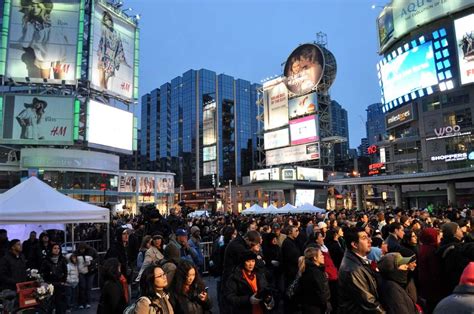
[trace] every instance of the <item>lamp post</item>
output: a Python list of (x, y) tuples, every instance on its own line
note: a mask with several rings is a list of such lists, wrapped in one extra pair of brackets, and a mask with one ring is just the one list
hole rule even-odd
[(183, 201), (182, 200), (182, 190), (183, 186), (182, 183), (179, 187), (179, 202)]
[(232, 180), (229, 180), (229, 203), (230, 211), (232, 214), (232, 191), (231, 186)]

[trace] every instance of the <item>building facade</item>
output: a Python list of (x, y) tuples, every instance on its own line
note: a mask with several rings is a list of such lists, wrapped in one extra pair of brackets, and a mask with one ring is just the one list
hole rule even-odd
[(342, 143), (335, 143), (334, 146), (335, 161), (344, 160), (349, 159), (349, 138), (348, 117), (347, 112), (336, 100), (332, 100), (330, 105), (331, 117), (331, 128), (333, 136), (339, 136), (343, 137), (347, 139), (347, 141)]
[(385, 115), (382, 109), (382, 103), (376, 103), (368, 106), (367, 110), (367, 116), (366, 129), (368, 144), (369, 146), (374, 144), (383, 140), (386, 132), (385, 125)]
[(251, 169), (256, 167), (257, 131), (257, 91), (259, 85), (224, 74), (220, 74), (206, 69), (190, 70), (142, 96), (141, 154), (146, 160), (146, 170), (161, 171), (170, 171), (176, 174), (176, 186), (186, 190), (199, 190), (213, 187), (213, 182), (218, 186), (227, 185), (231, 182), (241, 185), (243, 176), (248, 176)]

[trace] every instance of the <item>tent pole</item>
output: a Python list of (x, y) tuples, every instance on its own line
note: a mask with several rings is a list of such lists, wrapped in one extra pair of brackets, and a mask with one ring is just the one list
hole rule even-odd
[(65, 224), (64, 237), (64, 244), (66, 247), (66, 251), (67, 249), (67, 228), (68, 224)]
[(71, 231), (72, 229), (71, 240), (71, 247), (74, 253), (75, 250), (74, 245), (75, 242), (74, 235), (74, 233), (75, 225), (73, 222), (72, 226)]
[(109, 250), (110, 246), (110, 220), (107, 224), (107, 251)]

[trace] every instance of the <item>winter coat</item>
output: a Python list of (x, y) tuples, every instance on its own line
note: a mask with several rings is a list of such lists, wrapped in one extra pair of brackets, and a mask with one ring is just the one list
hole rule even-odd
[(71, 262), (70, 261), (67, 265), (67, 279), (66, 281), (69, 286), (73, 286), (73, 287), (77, 286), (77, 285), (79, 281), (79, 274), (78, 265)]
[[(237, 267), (234, 271), (230, 276), (226, 282), (223, 282), (224, 288), (224, 295), (226, 302), (229, 306), (230, 314), (247, 314), (252, 313), (252, 305), (250, 302), (250, 297), (254, 294), (251, 287), (248, 283), (243, 276), (241, 267)], [(265, 278), (262, 274), (255, 273), (257, 280), (257, 294), (267, 288), (267, 282)], [(264, 305), (261, 303), (262, 308), (265, 312)]]
[(11, 252), (7, 252), (0, 260), (0, 291), (4, 289), (10, 289), (16, 291), (16, 283), (23, 282), (27, 281), (26, 265), (26, 261), (23, 255), (16, 256)]
[(236, 238), (229, 242), (225, 250), (224, 254), (223, 269), (223, 273), (222, 278), (223, 282), (231, 275), (235, 268), (239, 264), (240, 256), (249, 249), (245, 241), (242, 236), (238, 235)]
[[(158, 298), (151, 300), (147, 297), (143, 297), (139, 298), (136, 302), (135, 314), (161, 314), (163, 313), (174, 314), (173, 308), (169, 300), (169, 296), (167, 295), (162, 296), (158, 295)], [(166, 306), (168, 310), (163, 310), (164, 306)]]
[(299, 247), (297, 242), (289, 237), (287, 237), (283, 242), (281, 250), (281, 264), (284, 276), (285, 276), (285, 285), (289, 286), (294, 280), (298, 271), (298, 260), (302, 253)]
[(198, 266), (199, 269), (202, 269), (204, 265), (204, 258), (200, 245), (200, 239), (194, 238), (196, 237), (191, 237), (188, 241), (189, 246), (193, 249), (196, 253), (195, 257), (193, 257), (193, 260), (196, 266)]
[(377, 288), (377, 283), (375, 275), (369, 265), (365, 261), (350, 250), (348, 248), (344, 255), (338, 274), (339, 296), (338, 295), (340, 313), (362, 314), (363, 313), (385, 313), (380, 303)]
[(104, 284), (101, 290), (101, 294), (97, 310), (97, 314), (110, 314), (123, 313), (124, 309), (126, 308), (127, 304), (122, 284), (119, 280), (108, 279)]
[(198, 292), (194, 292), (196, 293), (186, 295), (182, 294), (177, 294), (175, 293), (170, 295), (170, 302), (174, 309), (174, 313), (179, 314), (199, 314), (210, 313), (211, 306), (211, 302), (209, 297), (204, 303), (198, 297)]
[(303, 312), (308, 313), (325, 313), (330, 297), (329, 285), (324, 266), (318, 266), (311, 262), (306, 262), (305, 269), (299, 281), (298, 294), (298, 299), (302, 305)]
[(413, 256), (416, 253), (414, 253), (410, 250), (402, 246), (399, 239), (397, 239), (394, 235), (390, 234), (389, 234), (385, 241), (386, 241), (388, 250), (388, 252), (392, 253), (393, 252), (399, 252), (402, 256), (407, 257)]
[(165, 249), (165, 256), (168, 260), (172, 260), (177, 264), (182, 259), (184, 259), (194, 264), (195, 264), (195, 260), (197, 260), (197, 254), (195, 250), (191, 247), (187, 247), (187, 248), (178, 243), (176, 239), (176, 238), (171, 237), (169, 242)]
[(344, 255), (344, 250), (339, 241), (335, 240), (327, 240), (326, 245), (336, 268), (339, 268), (342, 261), (342, 259)]
[(394, 281), (386, 279), (382, 279), (379, 289), (380, 296), (380, 300), (387, 314), (417, 314), (418, 312), (415, 304), (405, 289), (401, 285)]
[[(133, 270), (132, 265), (132, 261), (130, 258), (130, 253), (129, 246), (123, 246), (121, 239), (120, 241), (113, 244), (107, 252), (105, 256), (105, 259), (113, 258), (117, 258), (119, 260), (121, 267), (121, 274), (123, 274), (127, 280), (127, 282), (131, 282), (132, 270)], [(78, 258), (79, 261), (79, 255)]]
[(40, 269), (40, 273), (42, 274), (44, 280), (49, 283), (55, 284), (59, 284), (66, 283), (68, 273), (67, 268), (67, 263), (65, 258), (59, 254), (57, 262), (53, 262), (51, 256), (45, 259), (42, 264)]

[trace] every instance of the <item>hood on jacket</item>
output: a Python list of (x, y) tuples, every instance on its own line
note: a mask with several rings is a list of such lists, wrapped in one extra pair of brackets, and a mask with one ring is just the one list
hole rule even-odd
[(419, 239), (422, 244), (427, 245), (436, 245), (437, 243), (437, 239), (440, 231), (434, 228), (425, 228), (427, 229), (423, 229), (420, 235)]
[(465, 285), (474, 286), (474, 262), (470, 262), (465, 268), (461, 276), (459, 284), (461, 285)]

